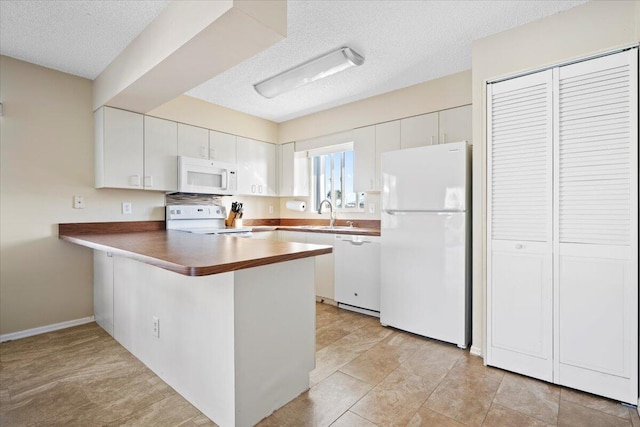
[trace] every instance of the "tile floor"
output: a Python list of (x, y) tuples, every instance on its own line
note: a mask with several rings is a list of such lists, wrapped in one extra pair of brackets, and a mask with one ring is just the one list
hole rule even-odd
[[(311, 373), (309, 390), (261, 422), (258, 426), (329, 426), (338, 427), (381, 426), (566, 426), (587, 427), (621, 426), (640, 427), (640, 419), (635, 410), (611, 401), (484, 366), (481, 359), (455, 347), (380, 326), (377, 319), (324, 305), (317, 304), (317, 346), (316, 369)], [(7, 343), (0, 344), (0, 426), (216, 426), (177, 394), (94, 323)]]

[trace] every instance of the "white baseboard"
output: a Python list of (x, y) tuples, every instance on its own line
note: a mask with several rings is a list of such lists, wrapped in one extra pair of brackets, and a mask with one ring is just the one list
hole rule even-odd
[(482, 351), (480, 347), (475, 346), (471, 346), (470, 350), (470, 354), (476, 356), (482, 356)]
[(67, 321), (49, 325), (12, 333), (0, 335), (0, 343), (19, 339), (37, 335), (54, 331), (80, 325), (86, 324), (95, 321), (94, 315), (84, 318)]
[(316, 302), (334, 306), (337, 306), (337, 302), (334, 300), (330, 298), (324, 297), (316, 296)]

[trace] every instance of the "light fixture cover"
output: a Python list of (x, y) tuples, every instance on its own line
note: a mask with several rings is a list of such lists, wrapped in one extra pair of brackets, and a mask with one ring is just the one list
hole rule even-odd
[(339, 49), (304, 63), (258, 83), (253, 85), (255, 89), (260, 95), (270, 99), (286, 92), (304, 85), (329, 76), (352, 67), (364, 64), (364, 58), (349, 47), (343, 47)]

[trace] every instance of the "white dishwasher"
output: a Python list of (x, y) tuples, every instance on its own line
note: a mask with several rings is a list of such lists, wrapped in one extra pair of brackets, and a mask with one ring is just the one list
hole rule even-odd
[(339, 307), (379, 317), (380, 305), (380, 237), (371, 236), (336, 234), (334, 243), (335, 281), (335, 299)]

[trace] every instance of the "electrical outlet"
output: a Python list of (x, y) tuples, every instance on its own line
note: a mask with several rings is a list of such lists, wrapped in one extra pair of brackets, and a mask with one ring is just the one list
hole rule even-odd
[(368, 207), (369, 214), (375, 214), (376, 210), (376, 206), (375, 203), (370, 203), (369, 202)]
[(85, 207), (85, 203), (84, 198), (85, 197), (76, 195), (76, 196), (73, 197), (73, 208), (76, 209), (84, 209)]
[(154, 316), (153, 318), (152, 316), (152, 332), (154, 337), (159, 338), (159, 318)]
[(273, 214), (274, 212), (274, 207), (273, 205), (269, 205), (268, 208), (268, 212), (269, 214)]
[(122, 205), (122, 214), (128, 215), (132, 214), (132, 203), (130, 202), (123, 202)]

